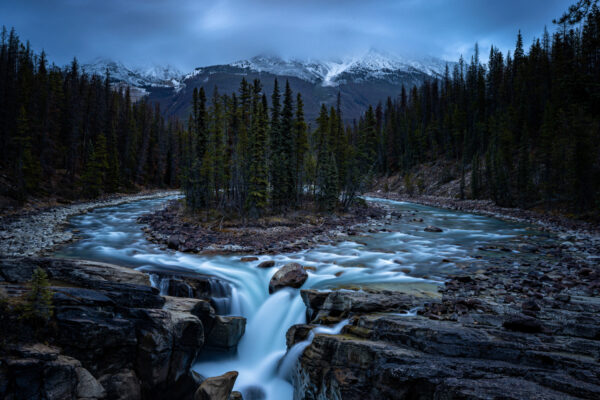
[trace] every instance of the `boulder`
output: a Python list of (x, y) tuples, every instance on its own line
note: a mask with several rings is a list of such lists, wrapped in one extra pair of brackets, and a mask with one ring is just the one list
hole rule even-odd
[(169, 236), (169, 238), (167, 240), (167, 244), (168, 248), (175, 250), (178, 250), (180, 242), (180, 235), (176, 234)]
[(423, 304), (423, 300), (419, 300), (414, 297), (401, 292), (385, 291), (360, 291), (350, 290), (326, 292), (321, 292), (314, 290), (302, 290), (301, 293), (302, 298), (307, 308), (307, 321), (326, 320), (332, 318), (347, 318), (351, 313), (382, 312), (391, 312), (404, 313), (414, 308)]
[(257, 261), (258, 259), (258, 257), (252, 256), (245, 256), (240, 259), (240, 261), (245, 262), (250, 262)]
[(100, 399), (105, 397), (106, 393), (104, 387), (93, 377), (89, 371), (81, 367), (75, 369), (77, 377), (78, 382), (76, 388), (76, 393), (78, 398), (96, 399)]
[(308, 278), (308, 274), (300, 264), (296, 263), (289, 263), (278, 270), (273, 276), (269, 284), (269, 293), (273, 293), (278, 290), (285, 287), (300, 288)]
[(194, 400), (229, 400), (234, 385), (238, 375), (238, 372), (234, 371), (230, 371), (220, 376), (208, 378), (201, 383), (194, 396)]
[[(41, 344), (17, 348), (12, 355), (0, 354), (0, 398), (9, 398), (13, 390), (20, 394), (17, 398), (56, 398), (74, 398), (96, 399), (103, 398), (128, 399), (191, 398), (200, 383), (189, 370), (204, 344), (206, 332), (212, 329), (215, 322), (214, 312), (208, 300), (159, 296), (157, 290), (149, 286), (148, 276), (140, 272), (107, 264), (73, 260), (45, 259), (0, 259), (0, 273), (5, 287), (9, 285), (13, 297), (23, 292), (33, 270), (38, 267), (44, 268), (52, 280), (54, 312), (51, 328), (47, 333), (48, 342), (55, 344), (61, 348), (50, 348)], [(236, 344), (243, 333), (244, 325), (233, 322), (225, 323), (227, 335), (220, 335), (225, 346)], [(5, 331), (13, 337), (19, 337), (23, 328), (16, 317), (8, 315), (9, 321)], [(199, 283), (211, 287), (208, 278)]]
[(265, 268), (263, 269), (274, 267), (275, 265), (275, 261), (271, 260), (266, 260), (268, 261), (264, 261), (257, 265), (258, 268)]
[(443, 232), (444, 231), (440, 228), (435, 226), (426, 226), (428, 227), (424, 228), (424, 231), (428, 232), (432, 232), (437, 233)]
[(207, 338), (206, 345), (212, 347), (229, 350), (236, 347), (245, 332), (246, 319), (244, 317), (232, 316), (215, 316), (214, 324)]
[(134, 371), (130, 370), (122, 370), (116, 373), (103, 375), (99, 380), (105, 389), (108, 398), (112, 400), (141, 400), (141, 392), (140, 383)]
[(0, 397), (8, 399), (32, 399), (36, 398), (53, 399), (66, 399), (85, 398), (90, 400), (94, 399), (98, 400), (106, 397), (106, 393), (103, 387), (88, 370), (84, 368), (78, 360), (60, 354), (59, 349), (39, 344), (8, 347), (12, 348), (10, 357), (0, 357)]
[(241, 392), (237, 391), (233, 391), (230, 396), (229, 399), (230, 400), (243, 400), (243, 396)]

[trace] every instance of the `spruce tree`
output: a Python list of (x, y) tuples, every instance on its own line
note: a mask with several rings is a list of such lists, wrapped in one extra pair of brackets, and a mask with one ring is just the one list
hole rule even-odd
[(308, 150), (308, 146), (307, 125), (304, 118), (304, 114), (302, 96), (298, 92), (296, 102), (296, 110), (294, 122), (294, 137), (295, 159), (295, 168), (294, 175), (295, 175), (297, 202), (299, 202), (304, 191), (305, 176), (304, 169), (306, 154)]
[(38, 267), (34, 271), (31, 279), (29, 283), (29, 291), (27, 294), (21, 318), (32, 322), (39, 325), (44, 324), (52, 317), (54, 307), (52, 303), (53, 294), (49, 287), (48, 277), (46, 272), (42, 269)]
[(261, 102), (258, 103), (253, 125), (253, 133), (251, 145), (250, 174), (249, 190), (246, 205), (250, 218), (256, 218), (262, 215), (267, 207), (268, 201), (268, 182), (266, 152), (267, 143), (268, 121), (267, 111)]

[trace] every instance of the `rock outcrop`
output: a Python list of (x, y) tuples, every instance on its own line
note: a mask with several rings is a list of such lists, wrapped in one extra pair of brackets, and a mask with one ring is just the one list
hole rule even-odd
[[(600, 399), (600, 322), (594, 317), (600, 310), (600, 303), (591, 298), (558, 307), (554, 301), (538, 299), (536, 306), (526, 305), (528, 316), (521, 307), (500, 303), (486, 296), (474, 296), (472, 281), (467, 277), (456, 277), (449, 282), (441, 299), (418, 298), (392, 292), (337, 291), (330, 292), (302, 291), (311, 325), (296, 325), (287, 332), (288, 347), (305, 339), (315, 323), (332, 323), (348, 317), (350, 321), (339, 335), (317, 334), (301, 356), (293, 376), (296, 399), (338, 398), (349, 399), (383, 398), (388, 399), (431, 399), (444, 398), (479, 399), (499, 398), (508, 399)], [(464, 297), (466, 290), (472, 296)]]
[(278, 290), (285, 287), (300, 288), (308, 278), (308, 274), (300, 264), (296, 263), (288, 263), (277, 271), (270, 280), (269, 287), (269, 293), (273, 293)]
[(238, 375), (238, 372), (234, 371), (230, 371), (220, 376), (207, 378), (199, 387), (194, 396), (194, 400), (229, 400), (232, 393), (232, 390)]
[(102, 263), (61, 259), (0, 259), (0, 287), (13, 303), (19, 301), (34, 270), (39, 267), (46, 271), (52, 286), (54, 315), (42, 336), (50, 346), (35, 344), (37, 339), (19, 319), (15, 312), (2, 312), (1, 337), (14, 346), (0, 346), (0, 398), (12, 398), (27, 384), (27, 390), (37, 394), (25, 398), (65, 398), (156, 399), (168, 397), (172, 399), (191, 398), (201, 380), (189, 369), (205, 344), (229, 348), (235, 347), (244, 332), (245, 319), (238, 317), (222, 317), (217, 315), (207, 299), (160, 296), (157, 289), (151, 287), (148, 275), (131, 269)]

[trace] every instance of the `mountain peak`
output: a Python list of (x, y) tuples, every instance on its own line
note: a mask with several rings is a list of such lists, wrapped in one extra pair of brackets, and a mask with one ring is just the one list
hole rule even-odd
[(108, 70), (112, 83), (124, 83), (131, 86), (140, 88), (151, 87), (172, 87), (176, 88), (181, 85), (180, 81), (183, 74), (175, 68), (169, 65), (132, 68), (128, 67), (122, 63), (108, 58), (98, 57), (90, 62), (82, 65), (82, 70), (86, 73), (104, 76)]
[(285, 76), (293, 76), (314, 83), (319, 83), (323, 86), (336, 86), (348, 79), (354, 80), (383, 79), (389, 79), (401, 73), (408, 73), (421, 72), (427, 75), (435, 77), (442, 75), (447, 62), (433, 57), (425, 57), (412, 60), (405, 59), (399, 56), (373, 48), (366, 52), (357, 56), (334, 60), (301, 60), (292, 58), (286, 59), (271, 55), (259, 55), (247, 60), (242, 60), (229, 64), (232, 66), (260, 72), (265, 72)]

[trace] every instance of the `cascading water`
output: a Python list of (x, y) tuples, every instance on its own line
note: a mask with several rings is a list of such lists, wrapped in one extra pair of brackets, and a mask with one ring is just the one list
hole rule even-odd
[(311, 330), (306, 340), (297, 343), (289, 349), (282, 360), (278, 370), (278, 376), (284, 379), (291, 380), (291, 373), (303, 351), (311, 344), (316, 334), (320, 333), (332, 335), (340, 334), (344, 326), (346, 326), (349, 322), (348, 318), (331, 327), (320, 326)]
[[(287, 262), (297, 262), (305, 266), (314, 267), (303, 287), (323, 290), (347, 287), (364, 287), (418, 291), (432, 291), (448, 273), (455, 272), (462, 264), (482, 262), (473, 257), (478, 248), (499, 239), (508, 239), (526, 232), (524, 226), (475, 215), (448, 211), (406, 203), (380, 200), (406, 216), (398, 220), (388, 220), (387, 232), (348, 237), (334, 245), (322, 245), (310, 250), (275, 256), (261, 256), (257, 262), (241, 263), (239, 255), (196, 255), (164, 250), (146, 240), (136, 220), (141, 215), (163, 204), (167, 199), (139, 201), (122, 205), (97, 209), (90, 213), (72, 218), (71, 225), (78, 229), (81, 240), (71, 244), (59, 251), (57, 255), (109, 262), (151, 271), (164, 271), (172, 273), (198, 274), (215, 277), (210, 286), (213, 304), (220, 313), (247, 317), (246, 331), (235, 354), (204, 353), (194, 368), (203, 376), (216, 376), (232, 370), (240, 372), (234, 389), (242, 391), (246, 400), (261, 399), (283, 400), (293, 398), (293, 390), (289, 377), (298, 358), (310, 341), (299, 343), (286, 352), (285, 335), (291, 325), (305, 322), (305, 306), (301, 299), (299, 290), (285, 288), (269, 296), (268, 283), (275, 271)], [(150, 274), (152, 284), (166, 292), (165, 279)], [(314, 332), (334, 334), (344, 326), (340, 324), (332, 328), (318, 328)], [(276, 263), (275, 267), (264, 269), (256, 268), (259, 262), (273, 259)], [(435, 225), (444, 229), (442, 233), (423, 232), (425, 225)], [(423, 222), (413, 221), (410, 215), (416, 211)]]

